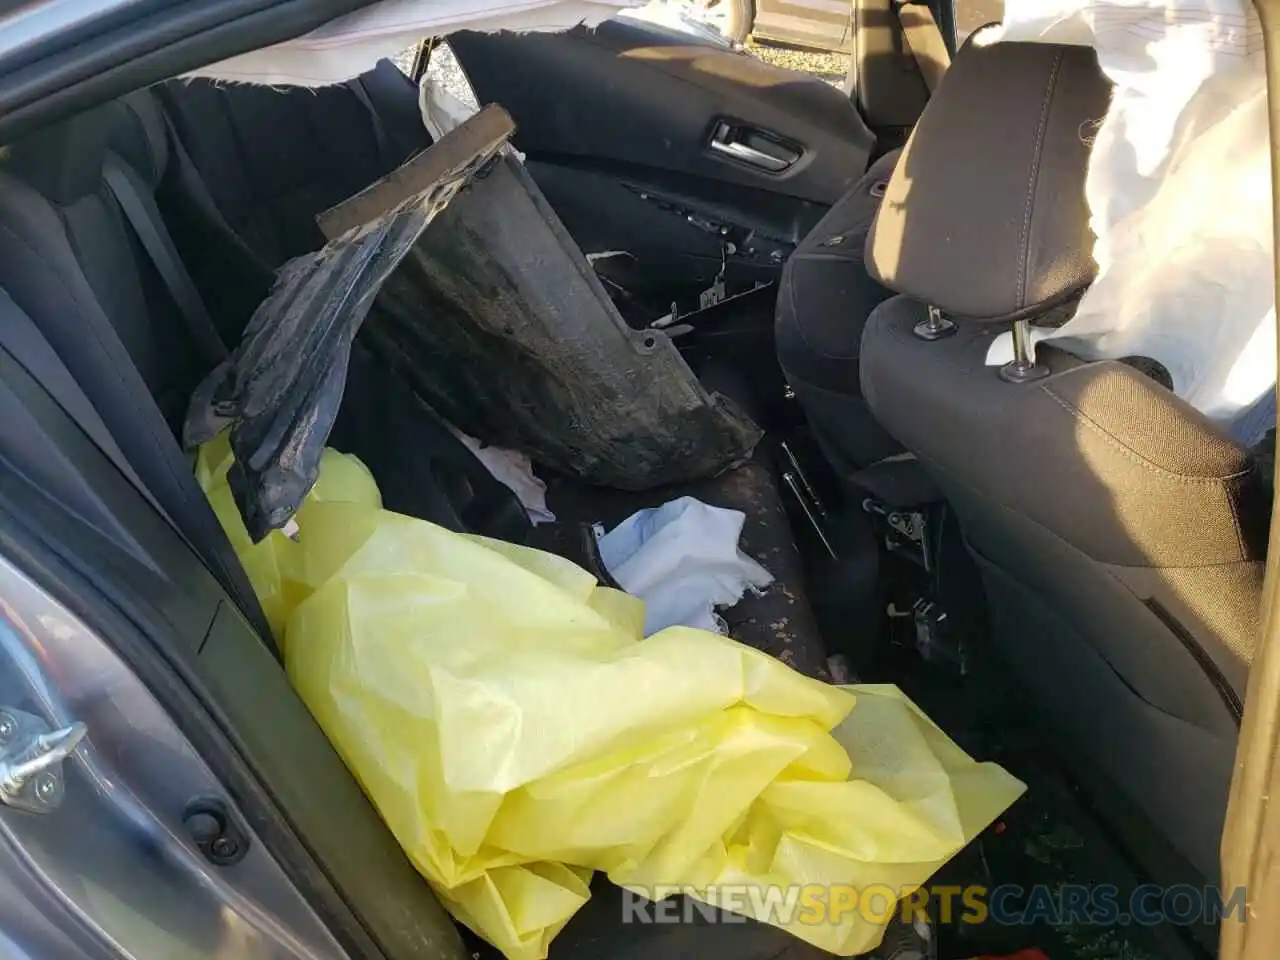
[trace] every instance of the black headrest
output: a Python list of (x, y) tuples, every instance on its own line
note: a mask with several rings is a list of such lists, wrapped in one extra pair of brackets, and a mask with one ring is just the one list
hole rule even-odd
[(110, 140), (111, 148), (154, 189), (163, 178), (169, 162), (169, 147), (168, 132), (161, 106), (155, 94), (149, 90), (142, 90), (125, 96), (117, 101), (119, 112)]
[(115, 104), (108, 104), (50, 126), (9, 145), (5, 155), (5, 166), (16, 176), (54, 203), (65, 205), (99, 190), (102, 179), (102, 170), (113, 125)]
[(163, 116), (153, 94), (148, 91), (140, 91), (55, 124), (11, 144), (5, 152), (4, 165), (9, 171), (53, 202), (64, 205), (100, 190), (104, 162), (108, 152), (114, 152), (153, 188), (157, 186), (168, 164), (168, 144)]
[(982, 43), (982, 32), (960, 51), (916, 126), (891, 179), (866, 245), (867, 263), (873, 275), (885, 285), (957, 317), (1001, 321), (1034, 315), (1065, 300), (1092, 282), (1096, 270), (1084, 185), (1092, 137), (1109, 104), (1110, 88), (1091, 48), (1030, 43)]

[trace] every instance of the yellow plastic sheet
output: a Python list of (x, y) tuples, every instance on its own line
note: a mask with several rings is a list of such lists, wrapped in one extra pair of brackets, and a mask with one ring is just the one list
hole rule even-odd
[[(640, 894), (662, 897), (674, 889), (778, 926), (836, 955), (853, 956), (876, 947), (883, 933), (885, 890), (901, 896), (917, 887), (1021, 794), (1023, 785), (994, 765), (973, 762), (892, 686), (837, 688), (802, 676), (769, 656), (712, 633), (674, 627), (642, 640), (643, 608), (561, 557), (447, 530), (381, 509), (375, 482), (358, 460), (327, 450), (314, 493), (299, 511), (297, 540), (276, 532), (257, 546), (249, 543), (225, 482), (230, 447), (220, 438), (202, 449), (196, 471), (246, 568), (283, 646), (289, 678), (412, 860), (457, 917), (513, 960), (543, 959), (554, 936), (586, 900), (592, 870)], [(860, 892), (877, 890), (879, 911), (857, 906)]]

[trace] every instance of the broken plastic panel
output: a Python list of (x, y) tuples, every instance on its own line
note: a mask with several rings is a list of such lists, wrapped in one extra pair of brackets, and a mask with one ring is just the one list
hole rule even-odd
[(592, 268), (517, 158), (505, 152), (451, 205), (422, 237), (386, 284), (362, 336), (387, 362), (399, 365), (422, 396), (452, 424), (488, 443), (524, 451), (537, 463), (594, 484), (629, 490), (642, 490), (714, 476), (746, 460), (761, 436), (759, 428), (730, 401), (706, 391), (664, 331), (631, 329), (617, 311)]
[(318, 218), (328, 242), (321, 251), (288, 262), (235, 352), (196, 392), (183, 438), (193, 448), (229, 426), (235, 459), (230, 485), (250, 536), (256, 541), (286, 524), (316, 480), (319, 461), (342, 401), (354, 336), (382, 362), (399, 369), (421, 399), (458, 428), (488, 444), (519, 450), (542, 465), (597, 484), (637, 490), (716, 475), (746, 459), (762, 434), (753, 422), (729, 402), (706, 392), (664, 332), (628, 328), (589, 265), (506, 143), (515, 128), (501, 107), (489, 106), (382, 180)]
[(381, 287), (427, 227), (479, 170), (492, 160), (515, 129), (509, 115), (492, 105), (377, 183), (321, 216), (330, 242), (318, 252), (293, 259), (281, 269), (272, 292), (255, 313), (238, 348), (206, 380), (194, 395), (183, 433), (187, 447), (198, 446), (229, 426), (236, 463), (229, 481), (250, 535), (257, 541), (286, 524), (316, 480), (320, 458), (341, 404), (352, 342)]

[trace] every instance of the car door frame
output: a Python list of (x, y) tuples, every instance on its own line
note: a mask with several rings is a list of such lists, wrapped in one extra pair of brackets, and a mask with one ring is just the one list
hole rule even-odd
[[(1262, 624), (1251, 669), (1222, 846), (1222, 901), (1230, 906), (1239, 890), (1244, 892), (1244, 915), (1230, 914), (1222, 919), (1220, 960), (1268, 960), (1280, 954), (1280, 872), (1273, 867), (1280, 857), (1280, 563), (1274, 562), (1280, 555), (1280, 512), (1273, 509), (1261, 613)], [(1266, 64), (1272, 156), (1273, 227), (1276, 231), (1276, 281), (1280, 290), (1280, 155), (1274, 146), (1280, 143), (1280, 0), (1253, 0), (1261, 21)]]

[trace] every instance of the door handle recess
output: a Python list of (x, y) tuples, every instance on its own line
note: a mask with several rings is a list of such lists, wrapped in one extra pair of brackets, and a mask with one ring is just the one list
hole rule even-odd
[(779, 173), (791, 167), (801, 158), (802, 148), (776, 135), (747, 126), (721, 121), (715, 125), (709, 145), (711, 152), (727, 159), (748, 165), (769, 173)]

